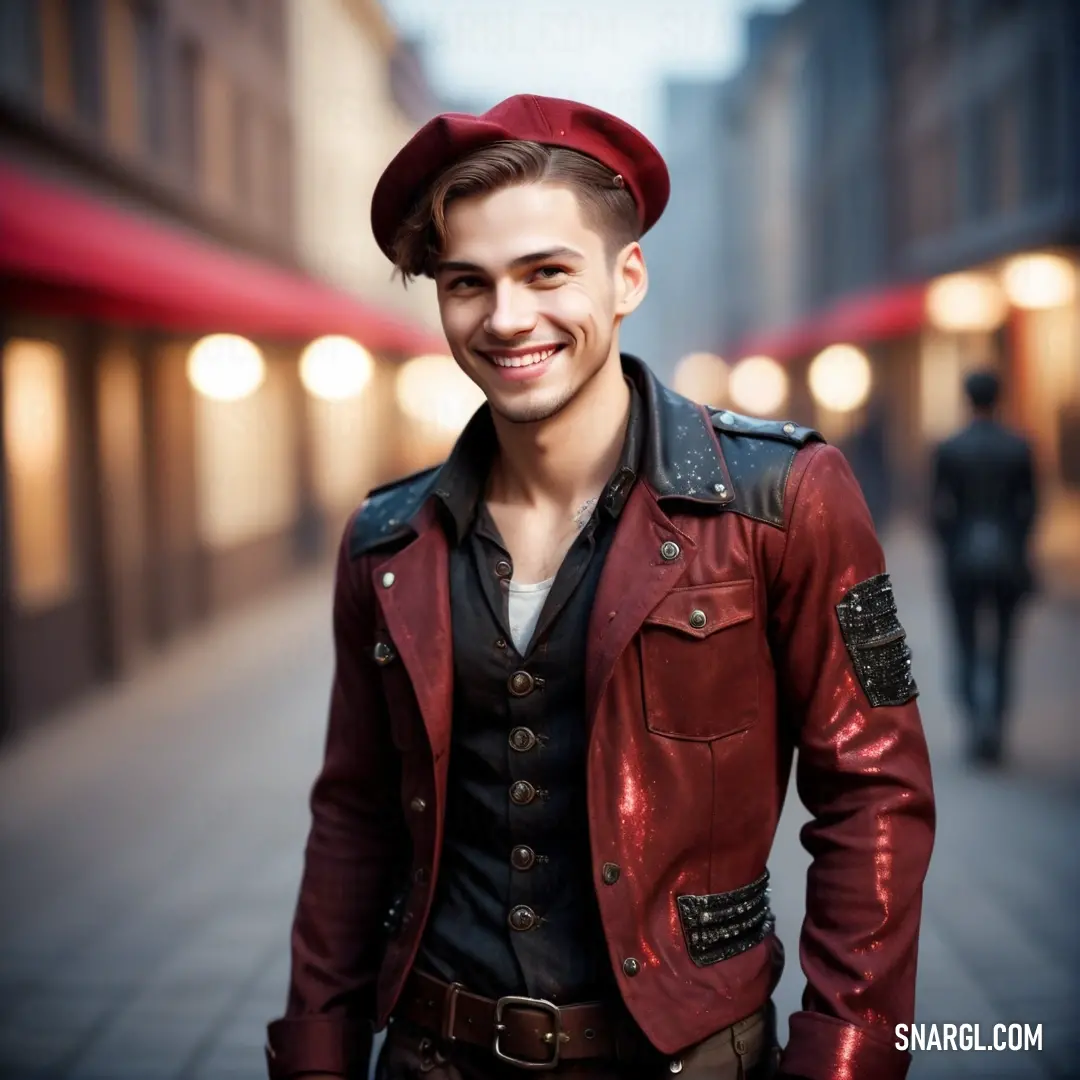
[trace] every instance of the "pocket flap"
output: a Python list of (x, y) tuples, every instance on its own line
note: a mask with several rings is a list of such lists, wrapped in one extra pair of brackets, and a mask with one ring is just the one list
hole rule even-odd
[(754, 614), (754, 583), (751, 579), (730, 582), (714, 583), (678, 588), (669, 593), (646, 618), (646, 624), (663, 626), (697, 638), (704, 638), (717, 631), (752, 619)]

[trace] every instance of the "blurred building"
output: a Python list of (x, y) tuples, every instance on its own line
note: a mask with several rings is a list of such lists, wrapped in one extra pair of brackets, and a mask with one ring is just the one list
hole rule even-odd
[(973, 364), (997, 364), (1005, 378), (1010, 418), (1035, 439), (1048, 498), (1041, 539), (1046, 560), (1080, 569), (1080, 170), (1080, 82), (1075, 78), (1080, 6), (1068, 0), (805, 0), (783, 14), (756, 15), (748, 22), (746, 63), (730, 80), (714, 84), (715, 118), (698, 140), (721, 149), (673, 156), (674, 183), (702, 162), (712, 181), (719, 227), (712, 232), (712, 256), (702, 256), (703, 237), (685, 225), (668, 239), (672, 256), (688, 244), (702, 267), (721, 267), (714, 285), (716, 337), (677, 344), (680, 350), (707, 350), (724, 358), (723, 402), (746, 411), (797, 415), (849, 449), (866, 486), (888, 486), (900, 508), (921, 510), (929, 448), (965, 420), (960, 378)]
[[(321, 525), (361, 499), (369, 483), (400, 470), (371, 431), (355, 468), (334, 469), (327, 442), (348, 427), (348, 406), (388, 364), (445, 346), (422, 299), (392, 303), (361, 218), (372, 176), (417, 123), (425, 108), (422, 72), (400, 50), (375, 3), (266, 0), (5, 0), (0, 6), (0, 335), (3, 410), (3, 695), (7, 722), (24, 723), (103, 678), (120, 675), (148, 651), (197, 621), (285, 576), (325, 549)], [(311, 75), (322, 53), (327, 82)], [(338, 129), (329, 137), (320, 106)]]

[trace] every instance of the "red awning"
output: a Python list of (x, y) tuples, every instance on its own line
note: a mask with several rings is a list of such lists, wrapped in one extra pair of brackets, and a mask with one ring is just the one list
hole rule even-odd
[(5, 304), (29, 310), (59, 313), (181, 332), (225, 331), (276, 339), (309, 340), (324, 334), (346, 334), (374, 351), (409, 355), (447, 349), (442, 337), (315, 280), (236, 253), (210, 241), (0, 164), (0, 276), (4, 277)]
[(897, 337), (916, 332), (925, 325), (925, 284), (917, 283), (849, 296), (793, 325), (779, 330), (751, 335), (739, 342), (728, 354), (732, 359), (753, 355), (767, 355), (779, 361), (785, 361), (809, 355), (833, 343), (865, 344)]

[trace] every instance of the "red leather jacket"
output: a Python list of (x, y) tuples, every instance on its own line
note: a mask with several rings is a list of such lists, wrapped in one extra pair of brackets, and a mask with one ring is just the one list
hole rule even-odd
[[(910, 1057), (893, 1046), (893, 1025), (912, 1022), (922, 890), (935, 822), (930, 768), (906, 649), (879, 546), (862, 495), (843, 456), (806, 429), (705, 410), (663, 388), (639, 362), (624, 359), (645, 400), (649, 427), (644, 466), (622, 513), (593, 607), (587, 656), (588, 806), (596, 892), (613, 969), (626, 1005), (648, 1038), (662, 1051), (675, 1053), (756, 1010), (774, 989), (781, 953), (772, 934), (730, 959), (703, 958), (678, 898), (725, 894), (758, 880), (766, 868), (795, 751), (797, 792), (814, 819), (801, 835), (812, 857), (799, 956), (807, 979), (802, 1011), (792, 1015), (782, 1071), (814, 1080), (903, 1080)], [(447, 541), (431, 498), (440, 475), (434, 469), (375, 492), (351, 521), (340, 550), (334, 606), (336, 664), (324, 765), (311, 794), (313, 818), (292, 938), (292, 977), (286, 1015), (270, 1025), (267, 1057), (272, 1078), (308, 1071), (362, 1072), (375, 1030), (386, 1024), (416, 954), (439, 873), (453, 705)], [(389, 936), (383, 925), (390, 907), (399, 908), (401, 931)]]

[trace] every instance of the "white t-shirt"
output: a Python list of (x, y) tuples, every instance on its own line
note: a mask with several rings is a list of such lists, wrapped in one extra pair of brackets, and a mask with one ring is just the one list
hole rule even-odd
[(542, 610), (555, 579), (554, 577), (535, 584), (520, 584), (510, 580), (508, 606), (509, 622), (513, 642), (519, 654), (523, 656), (528, 648), (535, 630)]

